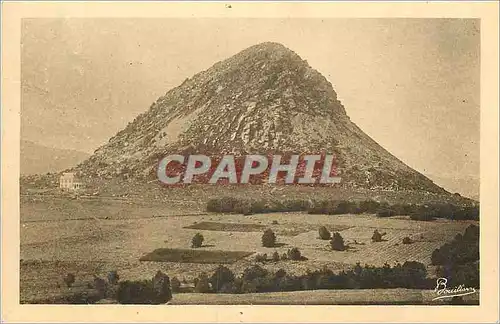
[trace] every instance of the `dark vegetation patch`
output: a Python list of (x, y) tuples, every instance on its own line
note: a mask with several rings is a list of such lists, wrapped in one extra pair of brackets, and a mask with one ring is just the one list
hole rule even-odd
[(240, 232), (259, 232), (266, 228), (266, 226), (257, 224), (243, 223), (232, 223), (210, 222), (201, 222), (196, 224), (195, 224), (184, 227), (184, 228), (189, 229), (194, 229), (214, 231)]
[(263, 200), (243, 199), (231, 197), (224, 197), (211, 199), (207, 202), (206, 210), (210, 212), (231, 213), (248, 215), (262, 213), (285, 212), (294, 212), (307, 210), (309, 204), (308, 200), (290, 199), (281, 201), (269, 200)]
[(437, 271), (437, 276), (447, 278), (450, 286), (454, 286), (465, 285), (465, 286), (479, 288), (479, 226), (473, 225), (469, 225), (463, 234), (457, 234), (452, 241), (443, 245), (439, 248), (433, 251), (431, 258), (432, 264), (438, 266)]
[(288, 251), (281, 256), (280, 257), (279, 253), (275, 250), (269, 259), (267, 253), (261, 254), (256, 254), (255, 259), (255, 261), (260, 263), (273, 262), (277, 262), (281, 260), (284, 261), (303, 261), (308, 260), (308, 258), (302, 255), (300, 250), (295, 247), (291, 247), (293, 248), (288, 249)]
[(298, 276), (290, 275), (281, 269), (273, 273), (257, 265), (246, 268), (240, 276), (236, 276), (227, 268), (221, 265), (210, 277), (202, 273), (197, 281), (206, 280), (210, 283), (203, 292), (220, 293), (251, 293), (329, 289), (369, 289), (392, 288), (427, 289), (433, 288), (435, 284), (435, 279), (427, 278), (426, 266), (421, 263), (413, 261), (407, 261), (403, 265), (399, 264), (392, 267), (386, 263), (383, 267), (376, 267), (367, 265), (363, 267), (358, 263), (352, 270), (335, 273), (327, 268), (311, 272)]
[(456, 220), (479, 220), (479, 205), (455, 205), (450, 203), (414, 204), (390, 204), (386, 202), (379, 202), (372, 200), (357, 201), (337, 200), (318, 200), (292, 199), (280, 201), (268, 200), (259, 200), (245, 199), (230, 197), (223, 197), (209, 200), (206, 207), (208, 212), (231, 213), (249, 215), (259, 213), (286, 212), (296, 212), (300, 211), (312, 214), (326, 214), (330, 215), (345, 214), (360, 214), (364, 213), (375, 214), (380, 217), (389, 217), (398, 215), (403, 216), (409, 216), (413, 220), (422, 220), (426, 221), (433, 220), (437, 218), (444, 218)]
[(143, 256), (138, 260), (142, 261), (165, 262), (194, 263), (200, 263), (209, 264), (213, 263), (218, 264), (230, 264), (252, 254), (252, 252), (238, 251), (216, 251), (180, 249), (159, 248)]
[(156, 275), (151, 280), (133, 281), (128, 281), (120, 282), (116, 294), (116, 300), (121, 304), (163, 304), (172, 299), (171, 285), (169, 277), (160, 271), (158, 271)]

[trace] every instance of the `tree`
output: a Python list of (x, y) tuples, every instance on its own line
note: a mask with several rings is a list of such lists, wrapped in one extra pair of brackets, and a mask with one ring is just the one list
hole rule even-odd
[(265, 247), (274, 247), (276, 242), (276, 236), (274, 232), (270, 229), (268, 229), (263, 233), (262, 238), (262, 245)]
[(256, 254), (255, 259), (256, 262), (261, 262), (263, 263), (267, 261), (267, 254), (263, 253), (265, 254)]
[(377, 229), (375, 230), (374, 231), (374, 232), (372, 236), (372, 242), (381, 242), (382, 240), (382, 236), (386, 234), (385, 232), (381, 234), (382, 233), (379, 233)]
[(93, 284), (94, 289), (96, 289), (98, 293), (101, 298), (104, 298), (106, 294), (107, 286), (105, 280), (96, 276), (94, 278), (94, 286)]
[(117, 284), (119, 280), (119, 276), (117, 272), (118, 271), (112, 270), (114, 271), (110, 271), (107, 276), (108, 282), (113, 285), (115, 285)]
[(212, 286), (212, 288), (215, 292), (219, 292), (221, 291), (223, 286), (231, 283), (235, 280), (235, 276), (231, 270), (225, 266), (219, 265), (209, 280)]
[(152, 287), (152, 282), (147, 280), (141, 281), (130, 281), (126, 280), (119, 283), (117, 291), (116, 296), (117, 301), (121, 304), (153, 304), (153, 297), (154, 295)]
[(209, 279), (206, 273), (202, 273), (198, 278), (198, 280), (195, 287), (195, 291), (199, 293), (206, 293), (210, 292), (210, 288)]
[(359, 276), (362, 272), (363, 268), (361, 266), (359, 262), (357, 262), (355, 266), (353, 271), (355, 275)]
[(171, 294), (169, 277), (160, 271), (158, 271), (152, 280), (134, 281), (126, 281), (120, 282), (117, 290), (116, 297), (119, 303), (124, 304), (163, 304), (172, 299), (172, 294)]
[(65, 279), (63, 279), (67, 287), (71, 287), (75, 281), (75, 275), (71, 273), (69, 273), (63, 278)]
[(302, 258), (300, 250), (298, 248), (294, 247), (294, 248), (289, 249), (287, 253), (288, 257), (288, 259), (293, 260), (301, 260)]
[(171, 290), (176, 293), (180, 291), (181, 283), (177, 277), (173, 277), (170, 282), (171, 286)]
[(265, 269), (257, 265), (254, 265), (250, 267), (245, 269), (243, 273), (242, 277), (244, 281), (251, 281), (257, 278), (261, 278), (267, 276), (269, 272)]
[(325, 240), (330, 240), (331, 238), (331, 234), (324, 225), (319, 228), (319, 235), (320, 239)]
[(204, 239), (203, 235), (199, 233), (197, 233), (193, 236), (192, 241), (192, 248), (197, 248), (202, 246)]
[(335, 232), (333, 235), (331, 242), (330, 240), (331, 248), (334, 250), (340, 251), (344, 251), (346, 248), (345, 243), (344, 245), (344, 240), (340, 234), (341, 233)]
[(466, 229), (463, 236), (463, 239), (467, 241), (475, 241), (479, 240), (479, 226), (477, 226), (473, 224), (470, 224)]
[(272, 255), (272, 259), (274, 262), (278, 262), (280, 260), (280, 256), (278, 252), (277, 251), (273, 251), (275, 252)]
[(154, 298), (154, 302), (159, 304), (164, 303), (172, 299), (172, 295), (170, 287), (170, 280), (168, 276), (160, 271), (158, 271), (152, 279), (153, 290), (155, 294)]

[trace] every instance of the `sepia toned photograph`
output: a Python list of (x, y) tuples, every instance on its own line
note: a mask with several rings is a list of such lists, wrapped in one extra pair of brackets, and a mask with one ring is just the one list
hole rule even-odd
[(19, 305), (152, 305), (287, 306), (425, 306), (432, 310), (447, 307), (474, 309), (484, 304), (483, 247), (489, 244), (498, 250), (498, 230), (484, 243), (484, 218), (499, 218), (483, 209), (482, 156), (483, 135), (482, 57), (485, 28), (480, 18), (448, 17), (230, 17), (239, 3), (216, 3), (224, 17), (114, 17), (28, 16), (20, 19), (19, 94), (17, 173), (8, 174), (18, 182), (18, 291)]

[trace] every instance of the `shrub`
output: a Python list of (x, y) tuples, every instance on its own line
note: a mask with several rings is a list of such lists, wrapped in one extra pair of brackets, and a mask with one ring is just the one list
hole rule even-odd
[(204, 239), (203, 235), (199, 233), (197, 233), (193, 236), (192, 241), (192, 248), (197, 248), (202, 246)]
[(319, 235), (320, 239), (325, 240), (330, 240), (331, 238), (331, 234), (325, 226), (321, 226), (319, 229)]
[(438, 267), (436, 273), (438, 277), (443, 277), (448, 279), (448, 285), (453, 286), (466, 285), (464, 286), (479, 288), (480, 282), (479, 261), (462, 264), (450, 264), (443, 266)]
[(254, 265), (250, 267), (245, 269), (243, 273), (242, 278), (244, 281), (251, 281), (257, 278), (261, 278), (266, 276), (268, 275), (268, 271), (258, 265)]
[(359, 276), (362, 272), (363, 269), (362, 268), (359, 262), (357, 262), (353, 270), (354, 274)]
[(170, 282), (172, 292), (177, 293), (180, 291), (181, 283), (177, 277), (173, 277)]
[(334, 214), (337, 206), (337, 202), (335, 201), (324, 200), (322, 201), (316, 201), (309, 205), (307, 212), (310, 214)]
[(361, 213), (376, 213), (380, 206), (380, 203), (376, 202), (378, 201), (370, 200), (360, 201), (359, 208)]
[(285, 261), (288, 260), (288, 257), (287, 253), (283, 253), (281, 257), (281, 260)]
[(209, 279), (206, 273), (202, 273), (198, 278), (195, 288), (195, 291), (199, 293), (206, 293), (210, 292), (210, 286)]
[(415, 261), (407, 261), (403, 263), (401, 276), (403, 277), (405, 282), (404, 285), (407, 285), (407, 287), (423, 288), (426, 284), (426, 280), (427, 274), (426, 266), (422, 263)]
[(241, 199), (239, 199), (239, 201), (238, 199), (234, 205), (233, 212), (234, 213), (246, 215), (249, 215), (253, 214), (252, 205), (253, 204), (249, 201)]
[(443, 244), (440, 248), (434, 250), (431, 256), (431, 260), (432, 264), (445, 266), (460, 265), (480, 260), (479, 259), (479, 226), (471, 225), (465, 230), (464, 235), (458, 234), (451, 242)]
[(256, 262), (262, 262), (262, 263), (267, 261), (267, 254), (256, 254), (255, 259)]
[(272, 259), (274, 262), (278, 262), (280, 260), (280, 256), (278, 252), (277, 251), (273, 251), (275, 252), (272, 255)]
[(287, 200), (283, 201), (282, 206), (283, 206), (282, 211), (292, 212), (295, 211), (306, 211), (309, 207), (309, 203), (307, 200), (295, 199), (293, 200)]
[(259, 200), (261, 201), (253, 201), (250, 205), (251, 214), (252, 213), (264, 213), (268, 212), (268, 208), (265, 201)]
[(273, 220), (272, 223), (272, 225), (278, 225), (278, 221), (277, 220)]
[(275, 279), (279, 279), (286, 276), (286, 271), (282, 269), (280, 269), (274, 273), (276, 274), (274, 275)]
[(379, 233), (378, 229), (374, 230), (374, 232), (372, 236), (372, 242), (380, 242), (382, 241), (382, 237), (387, 233), (383, 232), (385, 233)]
[(333, 235), (332, 239), (330, 242), (331, 248), (334, 250), (339, 251), (343, 251), (347, 248), (346, 247), (344, 243), (344, 240), (340, 234), (341, 233), (335, 232)]
[(237, 278), (232, 282), (231, 282), (224, 284), (221, 288), (219, 292), (220, 293), (237, 294), (242, 293), (242, 288), (243, 282), (241, 278)]
[(417, 205), (411, 204), (396, 204), (391, 207), (391, 209), (394, 211), (395, 215), (403, 215), (401, 216), (411, 215), (418, 207)]
[(431, 207), (427, 206), (421, 206), (417, 208), (410, 214), (410, 218), (411, 220), (424, 221), (430, 221), (434, 220), (437, 215), (438, 217), (438, 211), (435, 209)]
[(467, 206), (469, 207), (464, 207), (456, 211), (453, 218), (459, 220), (463, 220), (467, 219), (472, 220), (479, 220), (480, 212), (479, 206)]
[(270, 229), (268, 229), (263, 233), (262, 238), (262, 245), (265, 247), (274, 247), (276, 243), (276, 236), (274, 232)]
[(443, 244), (440, 248), (436, 249), (432, 254), (431, 259), (432, 264), (439, 265), (437, 271), (437, 275), (448, 279), (449, 284), (454, 286), (463, 285), (479, 288), (479, 227), (475, 225), (470, 225), (465, 230), (464, 235), (457, 234), (451, 242)]
[(71, 273), (68, 273), (63, 279), (65, 283), (68, 288), (72, 286), (75, 281), (75, 275)]
[(97, 291), (100, 298), (104, 298), (106, 296), (107, 286), (105, 280), (98, 277), (95, 277), (93, 283), (93, 288)]
[(118, 271), (112, 270), (114, 271), (110, 271), (107, 276), (108, 282), (113, 285), (115, 285), (117, 284), (119, 280), (119, 276), (117, 272)]
[(160, 301), (160, 303), (164, 303), (172, 298), (172, 296), (170, 288), (170, 280), (168, 276), (160, 271), (158, 271), (152, 279), (153, 289), (155, 293), (156, 297), (156, 299)]
[(478, 241), (480, 236), (479, 237), (480, 233), (479, 230), (480, 230), (479, 226), (478, 226), (471, 224), (466, 229), (464, 233), (463, 238), (466, 241)]
[(402, 241), (403, 244), (412, 244), (413, 242), (410, 237), (404, 237)]
[(390, 217), (396, 215), (396, 212), (394, 210), (387, 208), (379, 208), (376, 213), (377, 216), (380, 217)]
[(338, 201), (324, 200), (322, 201), (316, 201), (308, 206), (307, 210), (309, 214), (327, 214), (331, 215), (336, 214), (359, 214), (363, 211), (362, 207), (355, 202), (345, 201), (346, 200)]
[(120, 304), (160, 304), (165, 303), (172, 299), (172, 294), (171, 294), (169, 278), (159, 270), (152, 280), (134, 281), (128, 281), (120, 282), (117, 292), (117, 299)]
[(235, 207), (238, 203), (238, 199), (231, 197), (221, 197), (223, 198), (218, 198), (210, 199), (207, 203), (207, 208), (206, 206), (207, 211), (212, 212), (216, 212), (225, 213), (234, 212)]
[(356, 202), (345, 201), (342, 201), (338, 202), (334, 211), (334, 214), (357, 214), (361, 213), (361, 209), (358, 206)]
[(221, 265), (218, 266), (218, 267), (210, 278), (210, 282), (213, 290), (216, 292), (220, 292), (222, 289), (224, 285), (232, 283), (235, 279), (235, 277), (232, 271), (226, 267)]
[(293, 247), (287, 251), (287, 255), (289, 260), (302, 260), (303, 258), (299, 249), (295, 247)]
[(152, 282), (147, 280), (141, 281), (127, 281), (120, 282), (117, 292), (117, 301), (121, 304), (154, 304), (155, 295), (152, 286)]

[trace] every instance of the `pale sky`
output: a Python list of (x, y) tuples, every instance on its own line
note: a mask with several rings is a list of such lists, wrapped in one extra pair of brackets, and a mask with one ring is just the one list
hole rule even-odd
[(479, 177), (480, 55), (479, 20), (449, 19), (172, 19), (103, 19), (33, 19), (24, 21), (22, 41), (22, 138), (49, 146), (92, 152), (148, 108), (159, 97), (188, 77), (255, 44), (266, 41), (279, 42), (297, 53), (331, 82), (352, 121), (391, 153), (420, 172), (438, 177)]

